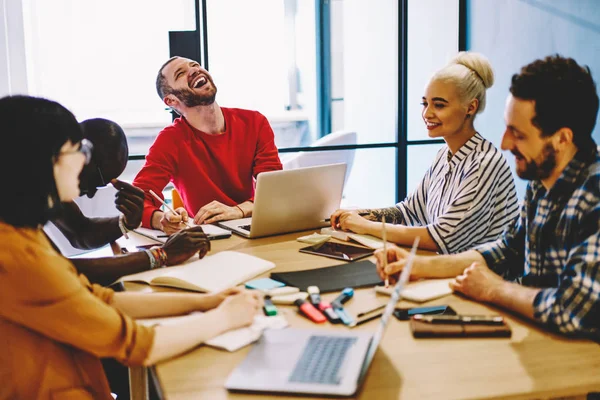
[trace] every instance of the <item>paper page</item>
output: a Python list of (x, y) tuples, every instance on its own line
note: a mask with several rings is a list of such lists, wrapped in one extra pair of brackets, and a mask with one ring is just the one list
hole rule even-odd
[[(409, 283), (403, 290), (401, 294), (402, 299), (403, 299), (415, 302), (423, 302), (431, 300), (451, 294), (452, 290), (450, 289), (449, 284), (454, 278), (450, 278), (448, 279), (430, 279)], [(377, 286), (375, 289), (377, 293), (390, 295), (393, 290), (393, 286), (386, 288), (382, 286)]]
[(216, 254), (207, 256), (202, 259), (190, 259), (184, 265), (158, 269), (130, 275), (120, 278), (119, 281), (133, 281), (140, 280), (157, 284), (168, 283), (171, 287), (172, 281), (160, 279), (172, 277), (188, 282), (204, 291), (215, 292), (237, 285), (274, 268), (275, 264), (269, 261), (253, 256), (242, 253), (230, 251), (224, 251)]
[(262, 315), (258, 315), (254, 317), (254, 321), (252, 325), (248, 327), (241, 328), (227, 332), (205, 342), (205, 344), (232, 352), (237, 350), (259, 339), (265, 329), (282, 329), (288, 326), (287, 320), (281, 315), (269, 317)]
[(383, 248), (383, 240), (374, 236), (365, 234), (360, 234), (352, 233), (347, 235), (353, 240), (363, 245), (372, 249), (376, 249)]
[[(167, 269), (163, 268), (156, 268), (158, 269), (150, 270), (146, 271), (121, 277), (116, 282), (127, 281), (133, 281), (144, 282), (150, 284), (153, 279), (158, 277), (164, 274)], [(170, 267), (173, 268), (178, 268), (176, 267)]]
[[(267, 317), (263, 315), (255, 315), (253, 325), (237, 329), (226, 332), (205, 342), (205, 344), (214, 347), (224, 349), (231, 352), (235, 351), (258, 340), (265, 329), (282, 329), (288, 326), (287, 320), (281, 315), (271, 317)], [(179, 323), (196, 315), (202, 314), (200, 311), (186, 315), (157, 318), (136, 319), (137, 323), (147, 326), (166, 325), (171, 325)]]
[(274, 268), (275, 264), (257, 257), (233, 251), (224, 251), (213, 255), (207, 256), (200, 260), (196, 260), (189, 262), (185, 265), (176, 269), (172, 267), (167, 269), (165, 273), (160, 276), (175, 277), (187, 281), (200, 288), (208, 292), (216, 292), (237, 285)]
[(322, 228), (320, 233), (324, 235), (329, 235), (334, 238), (339, 239), (337, 240), (348, 241), (349, 239), (349, 233), (332, 229), (331, 227), (325, 227), (323, 228)]

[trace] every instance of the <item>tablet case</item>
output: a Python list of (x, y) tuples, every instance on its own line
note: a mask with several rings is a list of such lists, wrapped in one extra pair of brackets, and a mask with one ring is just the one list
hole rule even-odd
[(341, 290), (347, 287), (357, 288), (362, 287), (367, 287), (379, 284), (382, 282), (376, 271), (376, 267), (374, 263), (368, 260), (362, 260), (324, 268), (292, 272), (280, 273), (272, 273), (270, 277), (284, 283), (289, 286), (297, 287), (302, 291), (307, 291), (308, 286), (315, 285), (319, 287), (321, 293), (333, 292)]
[(504, 321), (503, 325), (464, 324), (456, 323), (458, 324), (440, 323), (436, 324), (416, 320), (412, 317), (409, 323), (411, 331), (415, 338), (441, 338), (446, 337), (455, 338), (478, 337), (498, 337), (509, 338), (511, 335), (510, 327)]

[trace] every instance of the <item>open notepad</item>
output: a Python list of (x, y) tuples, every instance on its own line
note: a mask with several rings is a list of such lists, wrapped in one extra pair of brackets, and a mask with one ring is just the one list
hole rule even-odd
[(331, 228), (326, 227), (321, 229), (321, 234), (326, 235), (330, 235), (334, 238), (344, 241), (354, 241), (362, 245), (370, 248), (375, 250), (383, 247), (383, 242), (381, 239), (371, 235), (363, 234), (359, 234), (350, 232), (346, 232), (335, 230)]
[[(405, 286), (402, 292), (402, 299), (419, 303), (428, 301), (448, 295), (452, 293), (452, 289), (450, 289), (449, 284), (454, 278), (448, 279), (429, 279), (412, 282)], [(390, 295), (394, 288), (391, 284), (388, 288), (381, 286), (376, 286), (375, 289), (377, 293)]]
[(117, 281), (126, 281), (141, 282), (156, 286), (165, 286), (201, 292), (216, 292), (237, 285), (274, 268), (275, 264), (266, 260), (242, 253), (230, 251), (225, 251), (188, 262), (180, 266), (156, 269), (122, 277)]

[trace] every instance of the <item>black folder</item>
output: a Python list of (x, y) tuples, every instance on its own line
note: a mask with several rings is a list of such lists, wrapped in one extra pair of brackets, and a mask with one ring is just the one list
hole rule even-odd
[(348, 287), (355, 288), (373, 286), (383, 283), (376, 271), (376, 267), (374, 263), (368, 260), (363, 260), (329, 267), (302, 271), (278, 273), (272, 273), (270, 278), (284, 283), (289, 286), (297, 287), (302, 291), (306, 291), (307, 287), (314, 285), (319, 287), (321, 293), (332, 292), (338, 291)]

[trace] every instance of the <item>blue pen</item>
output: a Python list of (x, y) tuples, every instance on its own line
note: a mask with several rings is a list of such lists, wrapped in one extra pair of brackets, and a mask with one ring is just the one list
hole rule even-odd
[(354, 320), (345, 310), (342, 305), (352, 298), (354, 294), (353, 288), (345, 288), (339, 296), (331, 303), (333, 308), (340, 318), (345, 325), (350, 326), (354, 324)]
[(333, 302), (331, 303), (333, 308), (342, 308), (342, 305), (352, 298), (354, 294), (354, 292), (352, 288), (345, 288), (339, 296), (335, 298)]

